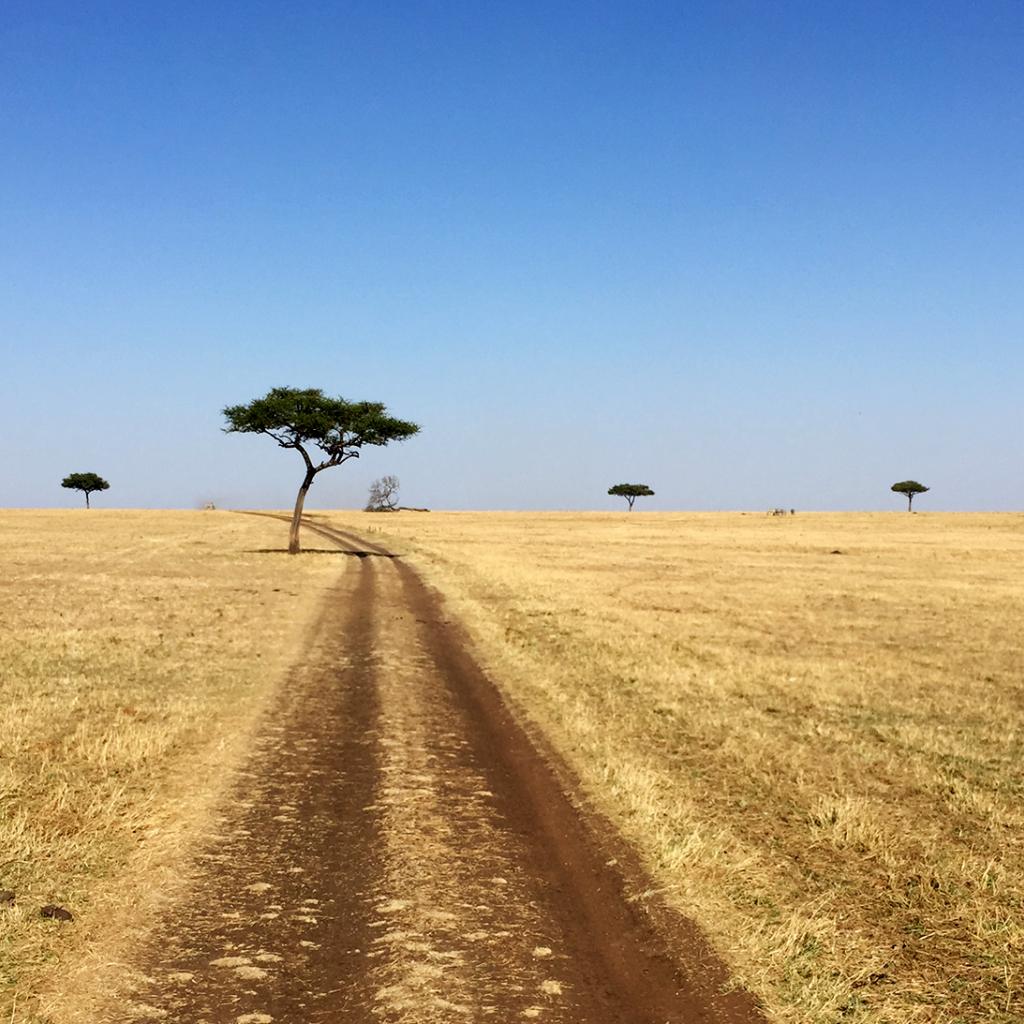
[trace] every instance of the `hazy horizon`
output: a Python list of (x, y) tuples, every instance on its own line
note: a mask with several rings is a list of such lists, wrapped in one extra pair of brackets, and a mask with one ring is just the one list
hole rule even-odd
[(386, 402), (395, 415), (422, 423), (422, 435), (319, 476), (308, 508), (362, 507), (372, 478), (399, 475), (402, 503), (439, 509), (619, 509), (606, 490), (619, 481), (647, 482), (657, 491), (644, 510), (900, 510), (892, 482), (914, 477), (933, 489), (914, 502), (921, 512), (1024, 509), (1021, 396), (1024, 391), (1024, 175), (1024, 6), (1015, 3), (812, 5), (533, 4), (489, 9), (452, 4), (175, 5), (79, 4), (14, 0), (0, 22), (0, 127), (0, 342), (3, 365), (0, 507), (75, 507), (81, 496), (59, 488), (67, 472), (95, 470), (112, 482), (97, 507), (291, 507), (300, 478), (299, 458), (262, 438), (223, 435), (220, 409), (284, 384)]
[[(385, 515), (403, 512), (433, 512), (479, 514), (591, 514), (599, 515), (619, 513), (637, 515), (643, 513), (713, 515), (718, 514), (767, 515), (780, 506), (720, 507), (657, 507), (637, 504), (631, 512), (624, 503), (620, 506), (598, 507), (594, 506), (518, 508), (450, 507), (408, 507), (392, 513), (371, 513)], [(91, 507), (87, 510), (80, 494), (78, 502), (44, 505), (16, 505), (0, 506), (0, 511), (73, 511), (80, 508), (84, 512), (148, 512), (209, 511), (204, 501), (188, 505), (159, 506), (104, 504), (102, 495), (93, 494)], [(902, 497), (903, 505), (881, 508), (787, 508), (782, 511), (808, 515), (846, 515), (907, 514), (906, 498)], [(914, 515), (932, 513), (946, 515), (1024, 515), (1024, 509), (997, 509), (993, 508), (959, 509), (940, 507), (924, 507), (921, 496), (915, 499)], [(214, 510), (240, 513), (257, 512), (292, 514), (294, 501), (287, 504), (242, 506), (214, 504)], [(311, 491), (305, 503), (305, 513), (365, 511), (362, 502), (350, 505), (317, 504), (313, 499), (315, 491)]]

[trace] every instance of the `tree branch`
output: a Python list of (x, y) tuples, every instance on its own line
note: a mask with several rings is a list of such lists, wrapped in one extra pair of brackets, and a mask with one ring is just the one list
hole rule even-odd
[(321, 462), (318, 468), (320, 469), (332, 467), (339, 465), (350, 459), (359, 457), (359, 452), (356, 450), (346, 452), (344, 451), (335, 451), (330, 454), (328, 458)]
[(300, 448), (299, 442), (287, 434), (281, 436), (272, 429), (266, 428), (260, 428), (259, 432), (271, 437), (280, 447), (287, 448)]

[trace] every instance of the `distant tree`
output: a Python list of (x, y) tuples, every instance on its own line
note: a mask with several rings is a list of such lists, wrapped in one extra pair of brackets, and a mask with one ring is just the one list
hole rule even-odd
[[(417, 424), (391, 417), (382, 402), (354, 402), (327, 396), (319, 389), (299, 389), (279, 387), (246, 404), (227, 407), (222, 411), (227, 421), (225, 432), (259, 433), (269, 436), (281, 447), (296, 450), (304, 460), (305, 472), (296, 500), (289, 536), (289, 553), (296, 554), (300, 551), (299, 533), (305, 497), (317, 474), (359, 456), (362, 447), (381, 446), (413, 436), (420, 430)], [(311, 448), (319, 449), (324, 457), (315, 463)]]
[(609, 495), (625, 497), (630, 511), (633, 510), (634, 503), (637, 497), (646, 496), (652, 496), (656, 493), (646, 484), (637, 484), (621, 483), (609, 488), (608, 493)]
[(931, 489), (914, 480), (907, 480), (893, 484), (891, 490), (906, 496), (908, 500), (908, 511), (912, 511), (912, 505), (913, 499), (916, 495), (924, 493)]
[(375, 512), (382, 512), (395, 511), (397, 506), (397, 494), (400, 487), (398, 478), (393, 475), (388, 475), (372, 482), (370, 487), (368, 499), (364, 511)]
[(111, 486), (108, 482), (97, 474), (92, 472), (81, 472), (70, 474), (64, 478), (61, 484), (63, 488), (78, 490), (84, 492), (86, 507), (90, 508), (90, 494), (96, 492), (107, 490)]

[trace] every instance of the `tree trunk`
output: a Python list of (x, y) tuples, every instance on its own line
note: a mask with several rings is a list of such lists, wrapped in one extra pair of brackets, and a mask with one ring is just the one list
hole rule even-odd
[(629, 496), (627, 497), (628, 507), (629, 511), (632, 511), (634, 505), (635, 497)]
[(913, 493), (908, 493), (907, 498), (908, 496), (908, 512), (912, 512), (912, 502), (914, 497)]
[(86, 506), (88, 510), (90, 507), (89, 492), (85, 491), (84, 493), (85, 495)]
[(313, 481), (314, 474), (308, 472), (299, 490), (293, 515), (290, 531), (288, 552), (295, 555), (300, 552), (300, 543), (299, 534), (304, 503), (306, 495)]

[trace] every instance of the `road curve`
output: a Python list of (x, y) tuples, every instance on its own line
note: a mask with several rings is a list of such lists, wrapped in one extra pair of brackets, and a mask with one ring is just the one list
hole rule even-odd
[(217, 829), (200, 858), (190, 894), (160, 925), (137, 965), (137, 984), (110, 1020), (120, 1022), (161, 1019), (188, 1024), (286, 1024), (540, 1020), (557, 1024), (748, 1024), (761, 1019), (749, 995), (720, 992), (724, 971), (701, 943), (671, 955), (645, 912), (629, 900), (600, 824), (583, 820), (561, 783), (472, 657), (438, 597), (409, 565), (381, 546), (317, 521), (307, 526), (353, 557), (321, 613), (308, 657), (292, 671), (277, 710), (267, 718)]

